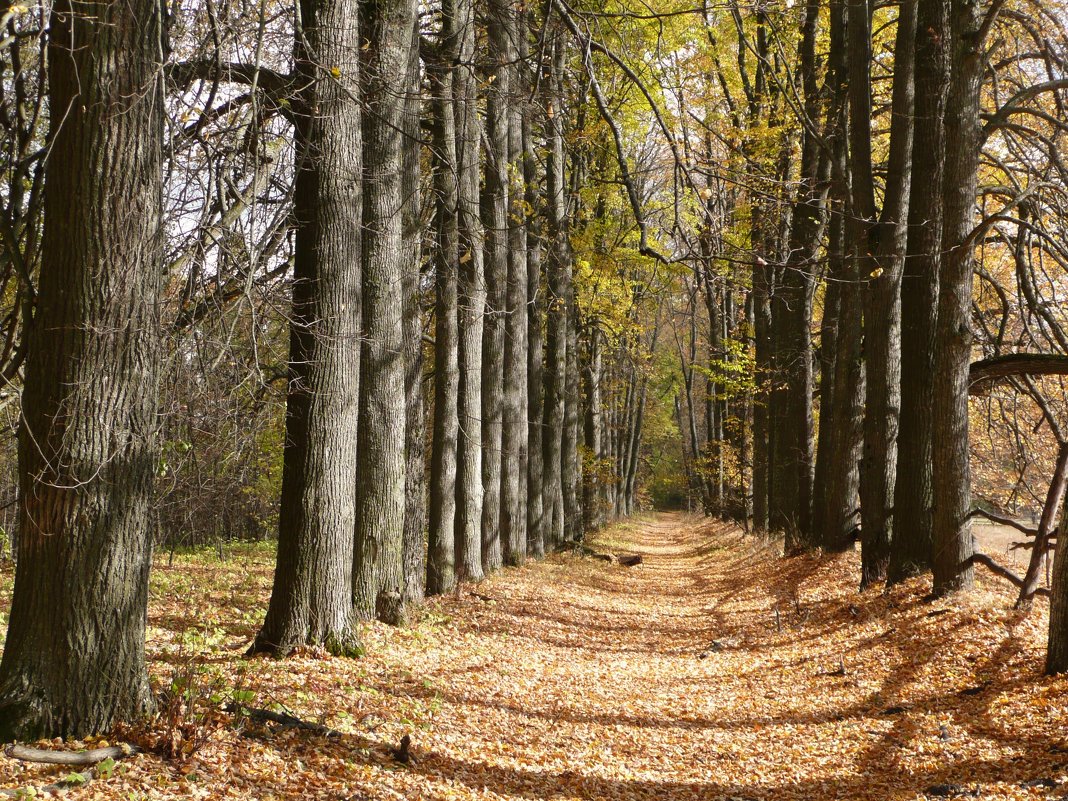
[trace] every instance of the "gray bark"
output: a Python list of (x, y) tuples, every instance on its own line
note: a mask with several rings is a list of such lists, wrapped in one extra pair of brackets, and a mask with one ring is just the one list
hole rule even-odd
[(563, 132), (563, 114), (560, 105), (560, 71), (562, 67), (562, 43), (554, 44), (554, 67), (550, 82), (550, 102), (555, 111), (546, 121), (548, 142), (547, 155), (547, 294), (546, 347), (544, 375), (543, 486), (546, 521), (545, 548), (550, 549), (564, 540), (565, 532), (563, 501), (562, 468), (567, 356), (567, 288), (570, 282), (570, 257), (567, 240)]
[(508, 215), (509, 203), (509, 143), (510, 121), (509, 97), (514, 57), (506, 22), (509, 11), (509, 0), (489, 0), (487, 17), (488, 63), (486, 82), (486, 130), (483, 139), (486, 144), (482, 214), (485, 237), (485, 259), (486, 307), (483, 332), (482, 367), (482, 470), (483, 500), (481, 533), (483, 570), (488, 574), (503, 566), (503, 547), (501, 542), (502, 450), (504, 407), (504, 373), (509, 251)]
[[(533, 141), (530, 119), (526, 118), (523, 125), (523, 169), (527, 214), (527, 277), (526, 300), (527, 330), (527, 426), (528, 438), (526, 483), (527, 491), (527, 549), (530, 556), (537, 558), (544, 556), (547, 529), (546, 518), (543, 447), (544, 381), (543, 344), (544, 340), (543, 325), (545, 310), (543, 282), (543, 246), (539, 216), (530, 216), (529, 212), (540, 207), (540, 198), (537, 190), (539, 169), (533, 153)], [(525, 39), (521, 39), (521, 55), (525, 50)]]
[[(519, 565), (525, 560), (527, 553), (528, 397), (527, 331), (528, 243), (524, 197), (524, 148), (523, 135), (527, 111), (525, 100), (527, 91), (521, 79), (521, 73), (513, 67), (511, 92), (508, 101), (512, 108), (509, 118), (509, 230), (506, 331), (504, 372), (505, 394), (502, 442), (502, 496), (501, 527), (506, 565)], [(505, 23), (509, 47), (506, 60), (510, 63), (519, 57), (517, 45), (521, 32), (520, 19), (523, 12), (514, 6), (509, 6)]]
[[(869, 229), (867, 248), (875, 257), (867, 262), (878, 274), (869, 273), (865, 308), (864, 339), (867, 401), (864, 422), (864, 453), (861, 478), (862, 544), (862, 588), (886, 579), (894, 530), (893, 512), (901, 390), (900, 377), (901, 277), (907, 239), (907, 222), (912, 150), (913, 80), (916, 4), (911, 0), (900, 5), (895, 47), (895, 60), (889, 154), (883, 204), (878, 224)], [(870, 133), (870, 79), (866, 82), (869, 100), (865, 125)], [(871, 173), (853, 178), (874, 183)], [(866, 16), (867, 32), (870, 41), (870, 16)]]
[(152, 706), (143, 650), (151, 550), (149, 511), (158, 456), (156, 410), (160, 364), (159, 300), (162, 270), (161, 181), (163, 132), (162, 39), (160, 4), (141, 0), (72, 4), (61, 0), (51, 7), (47, 68), (51, 114), (44, 194), (44, 225), (36, 324), (31, 330), (19, 435), (19, 554), (8, 632), (0, 670), (0, 740), (80, 736), (136, 719)]
[(403, 282), (406, 416), (405, 439), (405, 513), (403, 543), (403, 602), (406, 608), (421, 604), (425, 596), (427, 503), (426, 470), (426, 432), (423, 390), (423, 368), (424, 364), (421, 279), (422, 245), (422, 225), (420, 195), (420, 133), (421, 91), (418, 23), (411, 30), (404, 113), (402, 178), (404, 278)]
[[(290, 341), (290, 360), (278, 551), (273, 590), (265, 622), (251, 650), (284, 655), (297, 644), (320, 643), (337, 652), (349, 652), (357, 646), (352, 625), (352, 558), (355, 505), (357, 417), (359, 372), (361, 205), (361, 110), (351, 96), (359, 90), (358, 31), (355, 2), (306, 0), (301, 7), (304, 34), (295, 40), (296, 70), (303, 80), (296, 123), (297, 179), (295, 198), (296, 242)], [(341, 73), (335, 80), (317, 59), (325, 58)]]
[(362, 96), (368, 112), (364, 116), (364, 229), (362, 247), (362, 318), (363, 338), (360, 369), (359, 445), (353, 584), (354, 609), (359, 616), (397, 624), (404, 621), (403, 584), (403, 541), (406, 498), (405, 415), (397, 413), (406, 407), (404, 343), (404, 292), (405, 266), (403, 216), (405, 201), (402, 177), (405, 162), (404, 105), (396, 101), (406, 93), (416, 7), (412, 0), (386, 0), (361, 7), (364, 23), (361, 73)]
[(482, 341), (486, 295), (482, 225), (479, 214), (480, 152), (481, 127), (478, 115), (478, 80), (475, 74), (475, 18), (473, 0), (458, 0), (455, 5), (454, 29), (457, 34), (457, 58), (453, 78), (453, 89), (456, 131), (460, 246), (458, 291), (459, 295), (459, 392), (458, 409), (459, 431), (457, 480), (456, 546), (458, 578), (479, 582), (483, 577), (481, 536), (483, 497), (482, 476)]
[(443, 26), (438, 63), (427, 66), (431, 85), (433, 178), (435, 198), (435, 242), (434, 261), (435, 283), (434, 411), (431, 463), (427, 579), (427, 594), (440, 594), (452, 590), (456, 580), (456, 562), (457, 443), (458, 433), (457, 402), (459, 379), (458, 357), (457, 284), (459, 249), (455, 122), (452, 106), (452, 72), (450, 55), (454, 52), (455, 37), (451, 29), (451, 15), (444, 13), (451, 6), (446, 2), (443, 12)]

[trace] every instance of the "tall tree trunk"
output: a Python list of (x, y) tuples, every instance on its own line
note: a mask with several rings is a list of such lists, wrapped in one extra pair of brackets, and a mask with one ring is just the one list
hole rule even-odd
[(975, 572), (969, 560), (974, 550), (967, 517), (970, 501), (968, 402), (968, 377), (972, 343), (971, 318), (974, 245), (969, 236), (973, 228), (980, 143), (979, 101), (983, 66), (979, 3), (975, 0), (952, 0), (950, 9), (951, 39), (951, 78), (945, 117), (945, 160), (943, 192), (943, 230), (933, 398), (933, 484), (935, 503), (933, 519), (933, 588), (936, 595), (972, 587)]
[(435, 206), (435, 245), (434, 260), (435, 282), (434, 411), (430, 480), (427, 594), (440, 594), (452, 590), (456, 580), (457, 441), (458, 434), (457, 401), (459, 378), (458, 358), (457, 283), (459, 248), (455, 124), (452, 102), (453, 64), (455, 56), (455, 34), (452, 28), (451, 3), (443, 4), (443, 26), (438, 63), (427, 65), (433, 96), (431, 103)]
[[(864, 422), (864, 453), (861, 480), (862, 543), (862, 588), (886, 579), (894, 530), (893, 521), (894, 488), (896, 476), (897, 432), (901, 393), (900, 374), (900, 333), (901, 271), (906, 246), (913, 129), (913, 79), (916, 8), (915, 0), (901, 3), (896, 37), (889, 152), (883, 206), (878, 224), (869, 228), (867, 250), (875, 256), (866, 262), (874, 267), (869, 271), (865, 310), (864, 341), (867, 399)], [(870, 72), (865, 123), (870, 139)], [(866, 36), (870, 42), (870, 15), (866, 15)]]
[(580, 541), (584, 535), (581, 486), (582, 482), (582, 466), (581, 385), (579, 351), (578, 312), (570, 258), (568, 262), (566, 297), (567, 307), (567, 328), (564, 430), (562, 442), (562, 459), (561, 478), (563, 491), (565, 522), (565, 539), (572, 541)]
[(498, 570), (503, 564), (503, 549), (501, 541), (502, 451), (504, 404), (504, 373), (509, 251), (509, 151), (511, 68), (515, 58), (511, 50), (511, 36), (507, 26), (510, 0), (491, 0), (488, 5), (488, 64), (486, 80), (486, 153), (482, 202), (485, 243), (486, 308), (483, 335), (482, 366), (482, 477), (483, 481), (482, 546), (483, 570), (487, 573)]
[(827, 254), (829, 268), (823, 304), (823, 313), (821, 318), (819, 359), (820, 369), (819, 410), (819, 427), (816, 448), (816, 461), (813, 486), (813, 533), (820, 545), (825, 545), (828, 516), (829, 481), (832, 469), (831, 460), (831, 447), (835, 434), (835, 422), (833, 415), (835, 396), (835, 373), (841, 302), (841, 232), (842, 226), (840, 217), (836, 217), (832, 202), (831, 217), (828, 227), (830, 232)]
[(423, 368), (424, 364), (421, 277), (422, 252), (420, 115), (421, 111), (421, 89), (418, 22), (411, 29), (403, 130), (402, 196), (404, 204), (403, 225), (404, 283), (404, 325), (406, 417), (405, 440), (405, 492), (406, 502), (403, 541), (403, 602), (406, 608), (422, 604), (425, 595), (426, 557), (426, 425), (423, 392)]
[[(523, 167), (527, 229), (527, 277), (526, 300), (527, 328), (527, 412), (528, 436), (526, 485), (527, 489), (527, 547), (529, 555), (535, 558), (544, 557), (547, 528), (546, 518), (543, 422), (544, 406), (543, 322), (545, 311), (545, 292), (543, 286), (543, 244), (540, 226), (540, 215), (530, 213), (540, 207), (538, 184), (539, 166), (535, 158), (530, 117), (523, 121)], [(526, 37), (520, 37), (520, 56), (526, 55)]]
[[(352, 575), (357, 449), (359, 367), (362, 132), (360, 105), (352, 100), (359, 87), (359, 35), (355, 3), (344, 0), (305, 0), (302, 4), (303, 35), (296, 38), (295, 59), (302, 86), (296, 128), (295, 261), (290, 340), (290, 357), (278, 551), (273, 589), (265, 621), (252, 650), (283, 654), (299, 644), (323, 643), (332, 651), (346, 654), (357, 647), (352, 621)], [(324, 73), (320, 58), (337, 67), (339, 78)]]
[(603, 515), (602, 462), (604, 456), (602, 396), (601, 391), (603, 362), (600, 332), (595, 323), (590, 329), (588, 349), (583, 372), (585, 405), (583, 419), (585, 448), (591, 459), (591, 468), (584, 474), (583, 495), (584, 524), (587, 531), (599, 530), (604, 524)]
[(1068, 548), (1061, 544), (1068, 542), (1068, 515), (1063, 514), (1057, 530), (1058, 546), (1055, 550), (1053, 569), (1049, 617), (1048, 646), (1045, 668), (1045, 672), (1050, 675), (1068, 672)]
[(822, 526), (816, 532), (822, 547), (830, 552), (851, 548), (858, 497), (864, 399), (864, 375), (862, 359), (862, 293), (858, 261), (847, 251), (847, 226), (854, 224), (845, 212), (851, 192), (847, 162), (847, 137), (849, 131), (846, 94), (847, 80), (846, 24), (847, 16), (845, 2), (831, 5), (830, 63), (831, 107), (828, 117), (832, 158), (831, 171), (833, 208), (828, 251), (830, 279), (837, 284), (838, 310), (833, 362), (833, 396), (821, 407), (820, 432), (827, 432), (827, 440), (819, 458), (826, 472), (824, 491), (814, 501), (822, 507)]
[(948, 0), (918, 0), (918, 20), (916, 34), (915, 100), (912, 169), (923, 181), (914, 181), (910, 192), (907, 251), (902, 282), (901, 385), (905, 388), (901, 400), (896, 487), (894, 506), (895, 532), (888, 573), (889, 582), (899, 581), (931, 567), (934, 499), (932, 449), (934, 431), (932, 414), (938, 285), (942, 232), (942, 189), (945, 148), (943, 124), (949, 77), (946, 44), (949, 40), (948, 19)]
[[(777, 378), (783, 384), (782, 399), (784, 407), (775, 432), (775, 474), (781, 477), (773, 494), (772, 526), (785, 530), (787, 552), (808, 549), (816, 544), (811, 531), (812, 478), (813, 460), (812, 444), (813, 422), (812, 399), (813, 377), (811, 335), (812, 279), (822, 235), (830, 164), (814, 133), (806, 128), (802, 135), (801, 183), (790, 226), (790, 255), (780, 285), (776, 286), (773, 304), (776, 346)], [(810, 120), (818, 119), (820, 110), (816, 70), (815, 42), (819, 8), (818, 0), (807, 0), (799, 54), (799, 67), (806, 113)]]
[(30, 335), (19, 437), (19, 554), (9, 626), (0, 672), (0, 740), (80, 736), (135, 719), (152, 705), (143, 654), (151, 553), (150, 504), (158, 452), (155, 433), (160, 357), (159, 303), (162, 268), (162, 167), (163, 113), (161, 5), (154, 2), (89, 2), (76, 6), (61, 0), (51, 7), (47, 70), (51, 115), (44, 193), (44, 226), (36, 321)]
[(547, 257), (548, 277), (545, 368), (544, 373), (543, 481), (545, 512), (548, 525), (545, 537), (548, 550), (564, 540), (562, 467), (567, 355), (567, 287), (569, 283), (570, 261), (565, 220), (566, 212), (563, 133), (562, 128), (564, 116), (561, 106), (560, 72), (563, 64), (563, 44), (558, 40), (554, 45), (553, 66), (549, 104), (552, 111), (547, 120), (548, 151), (547, 156)]
[(454, 28), (457, 35), (457, 57), (453, 80), (456, 126), (459, 224), (460, 240), (459, 275), (459, 398), (458, 405), (459, 435), (457, 481), (456, 545), (459, 579), (479, 582), (483, 577), (481, 534), (483, 499), (482, 474), (482, 345), (486, 292), (484, 268), (483, 230), (479, 214), (480, 152), (481, 133), (478, 112), (477, 77), (475, 73), (475, 17), (473, 0), (456, 0)]
[[(511, 65), (511, 93), (507, 100), (511, 108), (509, 115), (509, 231), (505, 365), (505, 401), (502, 446), (502, 509), (501, 524), (506, 565), (520, 565), (527, 557), (528, 393), (528, 328), (527, 305), (528, 277), (528, 242), (526, 221), (524, 167), (524, 130), (528, 113), (526, 98), (528, 92), (519, 69)], [(513, 4), (509, 4), (505, 23), (508, 45), (506, 61), (512, 65), (519, 56), (518, 42), (524, 34), (525, 13)]]
[[(763, 255), (758, 255), (753, 269), (752, 288), (752, 300), (754, 312), (754, 338), (756, 393), (753, 411), (753, 436), (752, 501), (753, 529), (757, 534), (768, 531), (770, 523), (770, 509), (769, 502), (771, 461), (770, 440), (770, 384), (772, 380), (772, 363), (770, 295), (772, 291), (774, 270)], [(754, 214), (758, 211), (754, 205)]]
[(362, 258), (362, 326), (364, 333), (360, 369), (359, 440), (353, 591), (356, 614), (394, 624), (404, 622), (403, 583), (403, 540), (406, 498), (405, 415), (398, 412), (406, 408), (403, 313), (405, 266), (403, 216), (405, 201), (402, 174), (405, 160), (404, 105), (396, 101), (406, 93), (416, 7), (413, 0), (385, 0), (360, 8), (366, 25), (361, 37), (370, 45), (362, 50), (361, 78), (362, 96), (368, 112), (364, 115), (364, 164), (365, 174)]

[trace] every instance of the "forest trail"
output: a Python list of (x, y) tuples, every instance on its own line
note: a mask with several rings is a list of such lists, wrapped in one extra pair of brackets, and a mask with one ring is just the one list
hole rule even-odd
[[(1020, 786), (1036, 779), (1064, 782), (1068, 751), (1062, 725), (1068, 711), (1066, 681), (1040, 677), (1045, 611), (1025, 619), (1009, 611), (1011, 592), (990, 582), (956, 608), (923, 602), (923, 579), (887, 593), (856, 593), (856, 556), (779, 558), (772, 548), (728, 525), (677, 514), (659, 514), (615, 525), (592, 539), (597, 550), (642, 554), (645, 563), (633, 569), (573, 554), (556, 554), (429, 603), (421, 619), (405, 630), (369, 623), (363, 633), (369, 654), (358, 660), (336, 659), (314, 650), (283, 660), (241, 658), (268, 597), (271, 558), (263, 549), (204, 564), (203, 556), (156, 560), (148, 650), (159, 685), (188, 674), (201, 697), (184, 719), (177, 760), (144, 753), (124, 762), (122, 771), (71, 791), (70, 798), (573, 799), (812, 799), (913, 799), (943, 797), (927, 791), (977, 791), (982, 798), (1042, 798), (1050, 791)], [(221, 711), (217, 697), (232, 688), (258, 707), (275, 705), (340, 731), (336, 737), (238, 720)], [(0, 762), (0, 788), (54, 781), (55, 771)], [(402, 764), (392, 750), (405, 733), (411, 736), (411, 760)], [(222, 609), (221, 618), (204, 617), (203, 609)]]

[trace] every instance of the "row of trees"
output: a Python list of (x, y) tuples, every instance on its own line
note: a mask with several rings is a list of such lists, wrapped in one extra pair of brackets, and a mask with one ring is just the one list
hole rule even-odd
[[(648, 354), (657, 332), (638, 324), (657, 280), (628, 245), (628, 222), (603, 223), (619, 204), (612, 188), (584, 189), (608, 149), (583, 127), (584, 101), (573, 93), (574, 38), (563, 24), (504, 1), (477, 10), (470, 0), (441, 4), (424, 18), (410, 0), (373, 4), (312, 0), (287, 8), (179, 7), (101, 2), (8, 12), (10, 52), (24, 58), (5, 75), (11, 230), (4, 233), (10, 276), (9, 382), (22, 388), (16, 583), (0, 676), (0, 737), (83, 734), (138, 716), (152, 707), (143, 649), (154, 528), (164, 517), (154, 491), (174, 484), (180, 471), (218, 475), (219, 467), (197, 464), (198, 430), (231, 423), (216, 417), (222, 393), (254, 420), (279, 386), (285, 397), (276, 574), (266, 619), (250, 651), (282, 655), (309, 643), (349, 656), (358, 652), (357, 620), (375, 618), (399, 625), (422, 599), (550, 550), (635, 507), (641, 433), (648, 398)], [(246, 451), (245, 476), (268, 473), (253, 446)], [(592, 257), (578, 260), (571, 243), (583, 236)], [(259, 441), (271, 440), (270, 422), (257, 425)], [(36, 127), (18, 128), (32, 110)], [(288, 329), (288, 357), (277, 355)]]
[[(698, 264), (674, 323), (682, 375), (678, 418), (688, 456), (690, 492), (709, 510), (751, 519), (754, 529), (783, 535), (788, 553), (861, 547), (863, 588), (931, 571), (936, 596), (971, 587), (976, 564), (985, 565), (1018, 585), (1023, 606), (1038, 592), (1043, 561), (1056, 543), (1065, 481), (1064, 426), (1068, 409), (1063, 307), (1066, 172), (1060, 155), (1065, 133), (1065, 30), (1056, 10), (1036, 3), (906, 0), (892, 5), (808, 0), (799, 16), (785, 8), (704, 12), (709, 46), (684, 53), (672, 103), (684, 109), (676, 136), (688, 154), (678, 160), (708, 201), (689, 258)], [(1022, 524), (994, 504), (972, 506), (973, 420), (1012, 456), (992, 468), (1010, 480), (1014, 499), (1029, 484), (1025, 506), (1042, 511), (1037, 527)], [(1020, 529), (1031, 559), (1022, 577), (976, 550), (969, 522), (978, 513)], [(1068, 560), (1057, 559), (1048, 669), (1066, 669)], [(737, 381), (735, 372), (747, 349), (753, 384)]]
[[(215, 505), (239, 498), (250, 534), (277, 527), (278, 560), (269, 608), (252, 650), (282, 655), (305, 643), (356, 654), (358, 619), (402, 623), (423, 598), (544, 553), (636, 508), (644, 476), (663, 487), (665, 468), (681, 463), (686, 493), (706, 510), (785, 537), (787, 552), (862, 546), (864, 587), (931, 569), (936, 594), (969, 587), (976, 563), (970, 532), (970, 421), (984, 413), (990, 439), (1028, 453), (1016, 489), (1043, 469), (1053, 473), (1020, 599), (1034, 596), (1042, 557), (1051, 549), (1066, 476), (1063, 314), (1056, 303), (1063, 281), (1065, 36), (1057, 14), (1025, 0), (915, 0), (744, 7), (661, 3), (646, 9), (549, 1), (538, 10), (510, 0), (445, 0), (422, 9), (410, 0), (174, 4), (97, 2), (5, 10), (3, 272), (0, 374), (21, 396), (16, 588), (0, 674), (0, 737), (86, 733), (150, 708), (143, 645), (152, 541), (223, 519)], [(1059, 670), (1068, 618), (1068, 566), (1057, 562), (1050, 668)], [(1026, 445), (1018, 399), (1031, 399), (1049, 447)]]

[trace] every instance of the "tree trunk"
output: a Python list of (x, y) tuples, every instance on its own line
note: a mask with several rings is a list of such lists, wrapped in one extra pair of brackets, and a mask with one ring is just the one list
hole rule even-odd
[(578, 313), (574, 287), (572, 262), (569, 257), (568, 262), (566, 295), (567, 307), (567, 329), (564, 434), (562, 442), (562, 469), (561, 478), (563, 490), (565, 522), (565, 538), (570, 541), (580, 541), (584, 535), (581, 486), (582, 482), (582, 466), (581, 385), (579, 356)]
[(1058, 530), (1058, 546), (1055, 550), (1053, 569), (1049, 618), (1048, 647), (1045, 668), (1045, 672), (1050, 675), (1068, 672), (1068, 547), (1062, 544), (1068, 541), (1068, 515), (1062, 515)]
[[(524, 131), (527, 115), (526, 97), (528, 93), (518, 69), (511, 67), (511, 93), (506, 101), (512, 106), (509, 116), (509, 230), (505, 364), (505, 401), (502, 446), (502, 508), (501, 525), (506, 565), (521, 565), (527, 556), (528, 396), (527, 331), (528, 245), (523, 175), (524, 155)], [(523, 34), (520, 22), (524, 12), (509, 4), (505, 23), (508, 45), (506, 60), (510, 65), (519, 55), (515, 44)]]
[(587, 531), (595, 531), (604, 526), (604, 511), (602, 483), (602, 460), (604, 456), (602, 399), (601, 392), (602, 370), (602, 349), (600, 332), (594, 324), (591, 329), (583, 373), (585, 405), (583, 419), (585, 448), (591, 459), (591, 468), (584, 474), (583, 494), (584, 525)]
[(19, 555), (7, 638), (0, 670), (0, 740), (85, 736), (137, 718), (152, 706), (143, 654), (151, 549), (149, 513), (158, 452), (155, 432), (160, 358), (159, 300), (162, 269), (162, 169), (163, 111), (161, 6), (154, 2), (87, 2), (76, 7), (60, 0), (51, 9), (47, 69), (51, 115), (44, 193), (44, 226), (35, 328), (31, 328), (19, 436)]
[[(887, 171), (882, 211), (878, 224), (869, 230), (868, 249), (874, 256), (868, 277), (864, 329), (867, 395), (864, 423), (864, 452), (861, 481), (862, 542), (862, 588), (886, 579), (894, 530), (893, 521), (894, 488), (896, 476), (897, 434), (901, 395), (900, 372), (900, 297), (902, 261), (905, 255), (909, 190), (911, 179), (914, 47), (916, 20), (916, 0), (908, 0), (899, 6)], [(869, 101), (865, 121), (871, 120), (870, 76), (867, 87)], [(870, 15), (866, 33), (870, 40)]]
[(969, 560), (974, 550), (967, 516), (970, 502), (968, 402), (968, 377), (972, 340), (970, 326), (974, 246), (969, 236), (973, 228), (980, 143), (979, 99), (983, 66), (979, 4), (973, 0), (952, 0), (950, 19), (952, 29), (951, 80), (945, 117), (946, 155), (943, 191), (943, 233), (933, 398), (933, 484), (935, 503), (933, 521), (933, 588), (936, 595), (972, 587), (975, 572)]
[(569, 282), (570, 260), (565, 222), (566, 212), (563, 135), (562, 128), (564, 115), (560, 106), (560, 71), (562, 67), (562, 43), (557, 41), (554, 46), (554, 69), (550, 82), (550, 106), (553, 110), (547, 121), (548, 150), (547, 157), (547, 200), (548, 278), (543, 442), (544, 500), (547, 525), (545, 546), (549, 550), (564, 540), (562, 467), (567, 355), (567, 287)]
[(403, 540), (406, 498), (405, 415), (397, 412), (406, 408), (403, 316), (404, 312), (405, 242), (402, 220), (405, 203), (402, 176), (405, 161), (404, 106), (396, 101), (406, 93), (416, 7), (413, 0), (386, 0), (360, 8), (366, 24), (361, 36), (370, 46), (362, 50), (361, 81), (367, 112), (364, 117), (364, 225), (362, 257), (362, 326), (364, 333), (360, 369), (359, 438), (353, 593), (356, 614), (365, 618), (375, 617), (390, 624), (403, 623)]
[(754, 315), (754, 339), (756, 394), (753, 411), (753, 438), (752, 499), (753, 529), (755, 533), (763, 533), (769, 530), (769, 502), (771, 461), (770, 442), (770, 417), (769, 412), (771, 373), (771, 323), (770, 300), (773, 284), (773, 269), (763, 256), (758, 255), (753, 269), (752, 292)]
[(924, 180), (913, 182), (910, 194), (907, 250), (902, 281), (901, 386), (907, 390), (902, 392), (894, 511), (895, 529), (887, 580), (897, 582), (931, 567), (934, 500), (932, 466), (933, 421), (931, 413), (938, 296), (938, 271), (941, 249), (942, 206), (941, 201), (945, 143), (942, 125), (948, 87), (948, 62), (944, 43), (949, 40), (947, 0), (917, 0), (915, 129), (912, 158), (912, 171)]
[(855, 511), (857, 507), (864, 399), (864, 375), (862, 359), (862, 297), (858, 261), (846, 252), (847, 230), (853, 217), (844, 213), (851, 193), (847, 161), (847, 97), (846, 7), (842, 2), (831, 6), (830, 64), (831, 106), (828, 116), (828, 129), (832, 135), (830, 146), (832, 154), (831, 172), (833, 205), (828, 252), (830, 278), (838, 287), (838, 309), (833, 361), (833, 395), (829, 400), (821, 398), (820, 434), (826, 431), (827, 437), (819, 458), (826, 472), (824, 488), (814, 501), (822, 507), (822, 523), (816, 534), (824, 550), (841, 551), (852, 547), (851, 535), (856, 525)]
[(457, 152), (458, 197), (460, 244), (459, 271), (459, 391), (458, 410), (459, 434), (457, 481), (456, 546), (459, 579), (479, 582), (484, 576), (481, 554), (481, 530), (483, 499), (482, 476), (482, 355), (483, 323), (486, 300), (482, 223), (479, 216), (480, 150), (481, 133), (478, 112), (477, 77), (474, 72), (475, 54), (475, 18), (473, 0), (456, 0), (454, 24), (458, 45), (453, 81)]
[[(541, 559), (545, 554), (546, 532), (544, 450), (543, 426), (544, 404), (543, 325), (545, 307), (542, 268), (543, 245), (538, 215), (530, 213), (539, 208), (540, 200), (537, 192), (539, 169), (533, 150), (534, 146), (529, 117), (523, 123), (523, 167), (527, 229), (527, 275), (526, 304), (528, 345), (527, 352), (527, 426), (528, 436), (526, 485), (527, 489), (527, 548), (530, 556)], [(525, 36), (519, 40), (521, 56), (526, 52)]]
[(509, 0), (490, 0), (487, 17), (488, 61), (486, 73), (486, 130), (483, 139), (486, 145), (482, 214), (485, 236), (486, 307), (483, 334), (482, 367), (482, 470), (483, 492), (482, 525), (482, 559), (484, 573), (497, 571), (503, 564), (503, 549), (501, 541), (502, 449), (504, 406), (504, 373), (509, 251), (508, 215), (509, 203), (509, 150), (511, 67), (515, 60), (506, 23), (509, 12)]
[[(295, 197), (296, 245), (290, 340), (290, 358), (278, 549), (273, 591), (264, 624), (251, 650), (282, 655), (301, 644), (321, 643), (337, 653), (348, 653), (358, 646), (352, 624), (352, 569), (356, 479), (359, 370), (361, 206), (361, 109), (351, 98), (359, 88), (358, 33), (355, 2), (304, 0), (301, 10), (305, 33), (296, 39), (295, 60), (303, 85), (296, 129), (297, 172)], [(339, 79), (322, 72), (320, 57), (337, 66)]]
[(444, 6), (439, 63), (427, 65), (432, 92), (432, 155), (434, 168), (435, 224), (436, 243), (434, 257), (435, 283), (434, 414), (430, 480), (427, 594), (442, 594), (453, 589), (456, 578), (457, 439), (458, 435), (457, 402), (459, 379), (458, 359), (457, 280), (459, 256), (455, 124), (452, 103), (453, 70), (452, 65), (455, 41), (449, 3)]
[(405, 515), (403, 541), (403, 602), (406, 609), (421, 604), (425, 596), (426, 556), (426, 423), (423, 392), (423, 369), (424, 363), (421, 279), (422, 247), (420, 135), (421, 91), (418, 23), (411, 29), (403, 130), (402, 196), (404, 204), (403, 229), (404, 278), (403, 282), (406, 416), (405, 439)]

